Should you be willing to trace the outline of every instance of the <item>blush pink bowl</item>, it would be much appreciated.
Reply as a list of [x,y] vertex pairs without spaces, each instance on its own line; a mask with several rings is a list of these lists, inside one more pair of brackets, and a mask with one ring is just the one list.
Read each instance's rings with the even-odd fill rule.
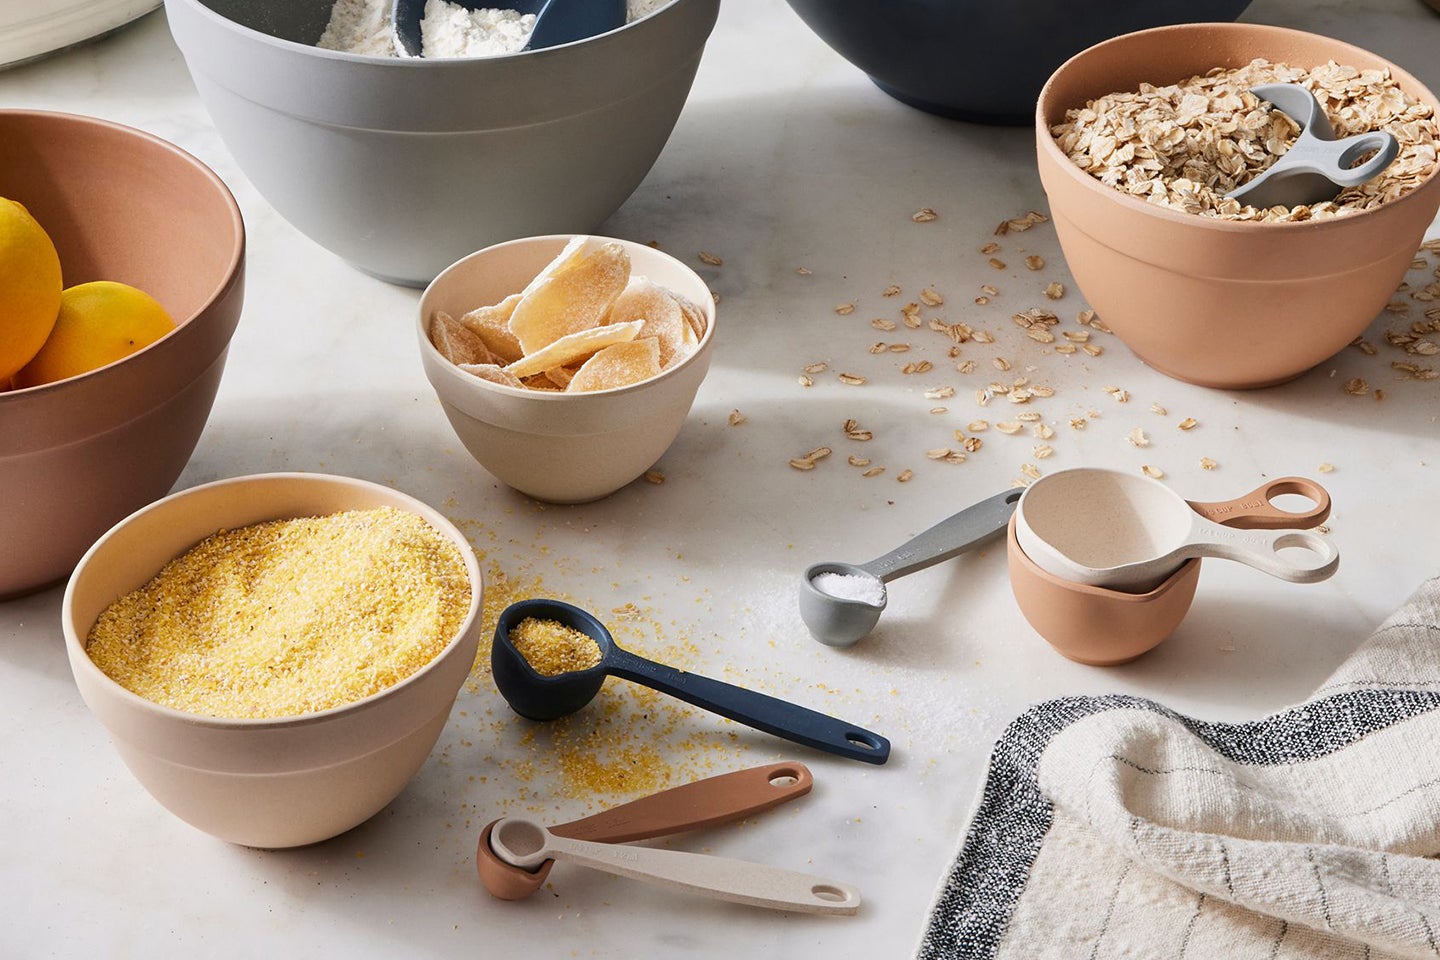
[[1437,98],[1413,76],[1374,54],[1342,42],[1295,30],[1250,24],[1210,23],[1157,28],[1124,35],[1087,49],[1063,64],[1042,89],[1035,114],[1039,170],[1063,252],[1080,291],[1108,326],[1143,360],[1173,378],[1224,389],[1261,387],[1292,379],[1342,349],[1378,316],[1402,278],[1440,204],[1440,176],[1433,176],[1407,195],[1367,211],[1338,218],[1296,223],[1243,223],[1201,217],[1155,206],[1106,186],[1073,164],[1060,150],[1049,131],[1068,110],[1107,93],[1134,90],[1142,82],[1166,85],[1217,67],[1239,67],[1257,57],[1309,68],[1331,60],[1357,68],[1386,68],[1407,93],[1433,105]]
[[0,110],[0,195],[24,204],[51,236],[59,252],[65,286],[102,279],[129,283],[155,296],[178,324],[176,330],[131,356],[91,372],[53,383],[0,394],[0,599],[35,590],[63,579],[92,542],[116,521],[167,492],[185,467],[208,418],[242,306],[245,236],[240,210],[223,182],[202,163],[170,143],[140,131],[98,119],[58,113]]

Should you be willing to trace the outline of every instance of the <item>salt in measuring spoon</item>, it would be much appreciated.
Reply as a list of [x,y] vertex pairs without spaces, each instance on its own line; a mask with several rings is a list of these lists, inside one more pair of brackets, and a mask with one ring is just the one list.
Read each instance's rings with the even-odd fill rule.
[[[767,733],[832,754],[869,763],[884,764],[891,748],[887,738],[841,720],[770,696],[648,660],[620,648],[604,625],[587,611],[562,601],[536,598],[512,603],[498,618],[491,655],[492,674],[500,693],[515,712],[531,720],[549,721],[583,709],[599,691],[607,674],[636,682]],[[529,617],[557,622],[588,635],[600,649],[601,662],[593,667],[548,677],[537,672],[511,642],[510,631]]]
[[860,893],[848,885],[793,871],[741,860],[675,850],[617,845],[559,837],[535,821],[510,816],[496,823],[491,838],[492,847],[503,860],[521,868],[532,868],[550,860],[565,860],[618,875],[653,882],[742,904],[810,914],[853,915],[859,911]]
[[[514,10],[522,15],[533,14],[537,17],[524,50],[542,49],[599,35],[626,24],[627,0],[505,0],[504,8]],[[420,57],[422,49],[421,22],[424,15],[425,0],[392,0],[391,17],[394,45],[401,56]],[[470,0],[454,0],[459,6],[473,10],[490,5]]]
[[[1016,538],[1025,555],[1047,572],[1072,582],[1140,593],[1157,585],[1193,556],[1234,559],[1290,582],[1315,582],[1329,578],[1338,567],[1338,551],[1328,539],[1297,529],[1245,530],[1218,525],[1202,516],[1194,507],[1159,481],[1136,475],[1094,468],[1075,468],[1044,476],[1025,490],[1016,512]],[[1291,547],[1305,550],[1300,558],[1280,552]]]
[[[1022,493],[1018,490],[1008,490],[971,506],[928,529],[889,553],[863,564],[824,562],[813,565],[806,569],[799,585],[799,606],[801,617],[814,638],[824,644],[839,647],[849,646],[865,636],[875,627],[889,599],[885,583],[952,558],[1003,533]],[[850,583],[879,599],[870,603],[869,598],[837,596],[816,585],[816,578],[826,574],[857,578]]]

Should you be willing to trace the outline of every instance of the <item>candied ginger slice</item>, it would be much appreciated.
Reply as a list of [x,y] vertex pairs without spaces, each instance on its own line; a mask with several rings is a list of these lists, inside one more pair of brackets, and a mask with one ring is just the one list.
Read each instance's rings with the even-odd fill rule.
[[644,277],[632,276],[625,290],[612,307],[607,319],[609,323],[626,322],[640,319],[646,322],[637,338],[655,337],[658,342],[661,368],[667,367],[686,347],[687,333],[693,343],[693,335],[678,300],[674,294]]
[[532,354],[565,337],[598,326],[625,288],[629,277],[630,263],[628,255],[620,244],[612,241],[589,247],[579,256],[571,259],[549,275],[538,278],[524,291],[509,320],[509,331],[516,337],[526,355]]
[[567,367],[556,367],[546,371],[543,375],[551,384],[562,391],[566,388],[578,369],[577,365]]
[[707,326],[706,316],[702,308],[688,299],[677,294],[676,299],[680,306],[689,327],[693,339],[692,343],[698,345],[699,340],[704,336]]
[[558,367],[563,366],[613,344],[633,340],[643,326],[643,321],[634,321],[629,323],[615,324],[591,328],[567,335],[539,350],[526,356],[505,368],[512,375],[521,379]]
[[510,331],[509,319],[522,298],[520,294],[514,294],[507,297],[498,304],[479,307],[464,314],[459,320],[477,335],[499,363],[504,364],[520,359],[523,353],[519,342]]
[[460,369],[481,379],[498,384],[521,389],[525,386],[520,379],[507,372],[505,368],[491,363],[483,363],[479,364],[460,364]]
[[430,341],[445,359],[455,365],[486,363],[494,363],[495,358],[478,335],[446,312],[437,310],[433,317],[429,332]]
[[567,392],[583,392],[613,389],[644,381],[661,373],[659,340],[654,337],[645,337],[628,342],[612,345],[598,351],[580,367],[567,388]]

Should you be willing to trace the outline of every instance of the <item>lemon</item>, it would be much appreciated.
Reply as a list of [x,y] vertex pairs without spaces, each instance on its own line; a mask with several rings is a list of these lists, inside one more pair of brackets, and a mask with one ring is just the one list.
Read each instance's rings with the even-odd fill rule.
[[145,292],[125,284],[111,281],[95,281],[65,289],[61,296],[58,314],[53,330],[33,359],[14,376],[14,385],[20,388],[52,382],[81,374],[124,358],[167,334],[176,326],[163,307]]
[[17,202],[0,197],[0,386],[30,361],[40,349],[55,324],[60,304],[62,285],[60,261],[53,243],[39,223]]

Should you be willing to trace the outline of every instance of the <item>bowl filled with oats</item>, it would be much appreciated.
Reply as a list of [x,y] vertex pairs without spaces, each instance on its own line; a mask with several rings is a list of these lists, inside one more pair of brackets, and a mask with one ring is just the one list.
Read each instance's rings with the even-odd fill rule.
[[389,16],[391,0],[167,0],[167,20],[209,115],[240,167],[272,206],[300,231],[353,266],[383,280],[420,287],[460,256],[489,244],[537,234],[594,230],[629,198],[657,159],[680,115],[717,14],[719,0],[627,0],[629,23],[600,35],[542,49],[522,49],[534,20],[500,4],[473,10],[449,0],[428,0],[421,57],[397,56]]
[[517,240],[487,248],[460,260],[438,276],[421,298],[416,327],[424,370],[453,429],[472,456],[489,472],[512,488],[542,501],[574,503],[598,499],[645,475],[678,436],[709,366],[715,326],[715,302],[703,279],[678,259],[642,243],[583,235],[561,235]]
[[390,803],[418,771],[438,738],[477,652],[483,585],[478,563],[463,534],[438,512],[403,493],[361,480],[314,474],[269,474],[218,481],[172,495],[130,515],[98,540],[75,569],[62,600],[62,623],[71,668],[83,700],[105,727],[125,764],[155,799],[181,819],[214,836],[249,847],[278,848],[318,842],[356,826]]
[[[1064,255],[1080,290],[1109,327],[1145,362],[1178,379],[1221,388],[1256,388],[1290,380],[1336,353],[1364,331],[1390,301],[1440,205],[1440,132],[1434,95],[1405,70],[1361,48],[1297,30],[1249,24],[1192,24],[1128,34],[1090,48],[1064,64],[1043,88],[1036,110],[1037,160]],[[1338,137],[1388,130],[1399,143],[1398,157],[1376,177],[1309,206],[1255,208],[1225,196],[1269,168],[1294,142],[1300,130],[1295,121],[1249,91],[1270,83],[1300,84],[1316,96]]]

